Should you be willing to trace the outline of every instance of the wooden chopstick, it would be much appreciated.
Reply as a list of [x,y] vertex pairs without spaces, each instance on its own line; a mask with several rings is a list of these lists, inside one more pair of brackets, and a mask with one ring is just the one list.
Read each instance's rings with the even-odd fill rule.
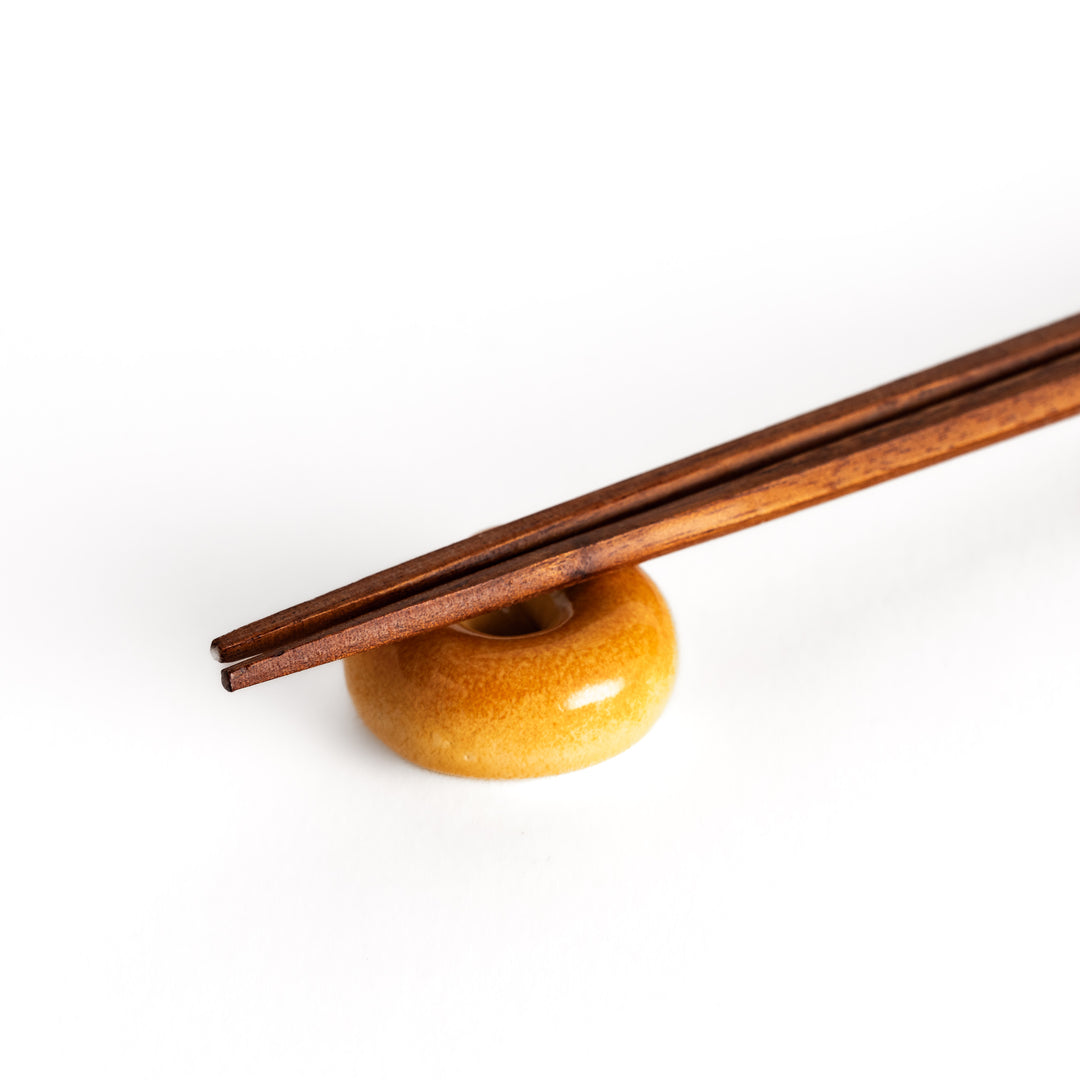
[[227,668],[222,673],[223,686],[233,691],[465,619],[624,565],[640,562],[844,495],[1056,421],[1080,412],[1080,355],[1078,351],[1015,376],[1004,378],[719,484],[545,546],[434,587]]
[[560,504],[403,563],[241,627],[214,640],[210,648],[216,658],[226,663],[273,649],[459,577],[734,478],[1037,365],[1080,348],[1080,318],[1078,314],[964,356]]

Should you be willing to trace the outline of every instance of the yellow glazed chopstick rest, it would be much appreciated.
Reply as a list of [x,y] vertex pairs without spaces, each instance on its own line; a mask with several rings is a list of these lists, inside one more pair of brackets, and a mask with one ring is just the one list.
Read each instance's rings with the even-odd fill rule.
[[654,583],[633,565],[511,607],[349,657],[344,662],[348,688],[361,719],[380,740],[407,760],[437,772],[484,778],[523,778],[563,773],[602,761],[628,748],[650,729],[667,701],[676,674],[675,632],[667,605]]

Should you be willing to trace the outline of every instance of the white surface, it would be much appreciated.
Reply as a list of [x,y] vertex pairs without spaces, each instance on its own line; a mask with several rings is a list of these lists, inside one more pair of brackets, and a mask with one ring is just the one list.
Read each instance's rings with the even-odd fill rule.
[[673,701],[653,734],[621,758],[575,775],[535,782],[481,783],[431,776],[394,758],[354,723],[337,666],[226,696],[206,649],[213,634],[404,557],[1080,309],[1080,166],[1075,4],[630,4],[9,4],[0,18],[0,348],[3,354],[3,709],[0,1071],[7,1077],[324,1077],[441,1075],[1076,1076],[1080,889],[1078,882],[1080,423],[1074,421],[651,565],[681,631],[681,675]]

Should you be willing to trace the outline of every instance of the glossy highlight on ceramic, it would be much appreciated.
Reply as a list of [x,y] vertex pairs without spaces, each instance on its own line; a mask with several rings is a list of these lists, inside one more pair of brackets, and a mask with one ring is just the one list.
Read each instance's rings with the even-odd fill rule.
[[667,604],[652,581],[637,567],[625,567],[507,609],[349,657],[345,661],[347,685],[361,719],[378,738],[410,762],[438,772],[485,778],[535,777],[571,771],[606,759],[628,748],[649,730],[667,702],[676,672],[675,634]]

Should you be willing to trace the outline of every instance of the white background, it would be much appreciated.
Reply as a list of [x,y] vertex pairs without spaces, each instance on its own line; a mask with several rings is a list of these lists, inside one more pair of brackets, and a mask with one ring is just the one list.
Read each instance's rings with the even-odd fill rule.
[[0,775],[0,1072],[13,1077],[260,1077],[640,1075],[767,1077],[1076,1076],[1080,1066],[1080,887],[1078,883],[1080,422],[1070,421],[886,485],[650,564],[674,611],[681,642],[680,682],[655,731],[619,759],[563,778],[490,784],[429,775],[393,757],[354,721],[338,665],[226,696],[206,649],[212,635],[423,550],[1080,310],[1079,27],[1074,3],[457,4],[15,3],[0,16],[0,304],[4,691]]

